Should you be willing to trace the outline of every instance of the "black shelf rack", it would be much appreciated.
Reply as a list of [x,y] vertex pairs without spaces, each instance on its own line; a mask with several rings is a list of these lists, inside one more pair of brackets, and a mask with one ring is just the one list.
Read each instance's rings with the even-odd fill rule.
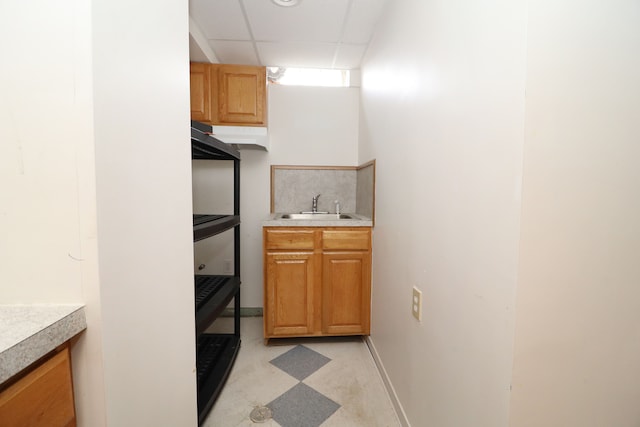
[[[234,229],[234,275],[196,275],[194,280],[195,292],[196,354],[198,397],[198,415],[199,425],[203,422],[226,382],[236,358],[241,344],[240,333],[240,229],[240,153],[233,147],[211,136],[210,127],[199,122],[191,121],[191,134],[192,159],[211,160],[225,160],[232,161],[234,165],[234,210],[233,214],[193,214],[194,242],[209,238],[228,230]],[[234,324],[233,333],[223,334],[211,334],[204,331],[220,316],[232,299],[234,303]]]
[[202,240],[215,235],[240,225],[240,217],[237,215],[211,215],[197,214],[193,216],[193,222],[194,242]]

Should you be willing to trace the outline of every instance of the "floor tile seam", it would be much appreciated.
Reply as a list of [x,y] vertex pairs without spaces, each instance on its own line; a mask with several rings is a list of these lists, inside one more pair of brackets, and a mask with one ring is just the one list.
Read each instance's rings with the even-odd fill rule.
[[276,366],[276,368],[280,369],[281,372],[296,380],[296,381],[303,382],[310,378],[311,377],[316,376],[320,374],[325,375],[329,374],[332,371],[328,369],[323,369],[327,366],[325,365],[316,370],[308,375],[301,379],[299,379],[287,372],[281,369]]
[[[370,351],[368,347],[365,343],[361,343],[363,344],[357,348],[357,355],[361,356],[365,359],[369,360],[369,365],[377,370],[375,363],[371,355]],[[351,349],[342,354],[337,356],[330,357],[324,354],[323,355],[328,358],[337,363],[343,363],[348,364],[352,363],[353,357],[348,355],[355,352]],[[317,352],[317,350],[313,350]],[[373,365],[370,364],[373,363]]]

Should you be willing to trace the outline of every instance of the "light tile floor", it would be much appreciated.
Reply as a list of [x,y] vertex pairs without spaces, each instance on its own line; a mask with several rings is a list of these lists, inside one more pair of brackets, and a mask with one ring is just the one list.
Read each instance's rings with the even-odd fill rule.
[[[366,344],[360,337],[272,340],[268,346],[264,345],[261,317],[241,318],[241,348],[227,383],[204,422],[203,427],[267,426],[276,427],[400,427],[399,422],[375,364]],[[273,412],[273,418],[261,423],[255,423],[250,420],[250,412],[257,406],[269,406]],[[220,319],[215,323],[223,323],[228,319]]]

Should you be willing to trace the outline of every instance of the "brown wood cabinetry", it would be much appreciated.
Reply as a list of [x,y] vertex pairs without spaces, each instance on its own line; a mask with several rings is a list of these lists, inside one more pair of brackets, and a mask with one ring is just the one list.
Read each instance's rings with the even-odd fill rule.
[[227,65],[217,65],[212,68],[217,72],[217,84],[212,105],[217,106],[217,115],[216,122],[222,125],[251,125],[262,126],[266,125],[266,67]]
[[370,331],[371,241],[371,229],[364,227],[265,227],[263,232],[264,254],[264,329],[265,339],[277,337],[350,335],[368,335]]
[[266,126],[266,107],[267,103],[266,88],[266,67],[219,64],[190,63],[191,73],[191,119],[214,125],[229,126]]
[[211,106],[211,83],[210,79],[211,75],[209,64],[199,63],[190,63],[190,93],[191,119],[202,122],[211,123],[212,119]]
[[67,346],[46,360],[3,390],[0,394],[0,425],[4,427],[21,427],[25,426],[36,427],[71,427],[76,425],[69,349]]
[[317,269],[315,257],[312,251],[295,253],[285,252],[281,253],[271,252],[266,255],[267,272],[266,279],[266,285],[267,293],[265,310],[268,314],[269,320],[269,333],[275,335],[312,335],[315,329],[314,322],[314,295],[315,277]]

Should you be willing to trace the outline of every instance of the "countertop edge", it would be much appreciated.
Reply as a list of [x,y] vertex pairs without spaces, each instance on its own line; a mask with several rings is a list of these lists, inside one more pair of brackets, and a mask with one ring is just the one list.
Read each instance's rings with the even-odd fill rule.
[[281,213],[275,213],[270,215],[270,217],[262,222],[262,227],[372,227],[373,223],[372,220],[361,215],[349,213],[357,219],[323,220],[314,219],[312,220],[275,219]]
[[0,353],[0,385],[62,344],[81,332],[87,327],[84,306],[79,305],[76,309],[12,346],[8,348]]

